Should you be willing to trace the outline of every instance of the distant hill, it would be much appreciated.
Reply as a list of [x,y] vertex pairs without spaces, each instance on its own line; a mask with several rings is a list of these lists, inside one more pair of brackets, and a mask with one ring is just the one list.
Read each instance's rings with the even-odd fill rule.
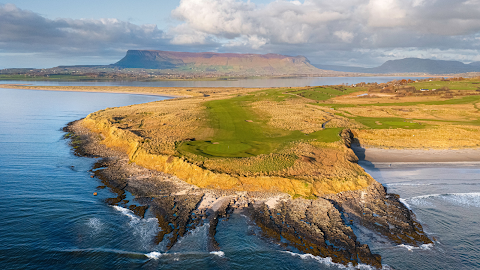
[[439,74],[450,74],[472,72],[480,72],[480,62],[474,62],[470,64],[465,64],[458,61],[435,60],[414,58],[404,58],[406,59],[390,60],[378,67],[372,68],[353,67],[329,65],[315,65],[317,68],[337,71],[367,73],[385,74],[392,73],[416,73]]
[[320,73],[323,71],[311,65],[308,59],[302,56],[295,56],[295,57],[276,54],[244,54],[204,52],[200,53],[180,52],[149,50],[129,50],[124,58],[109,66],[123,68],[163,69],[178,70],[188,72],[221,72],[225,73],[234,72],[258,73],[265,74],[276,73],[299,74],[313,74]]

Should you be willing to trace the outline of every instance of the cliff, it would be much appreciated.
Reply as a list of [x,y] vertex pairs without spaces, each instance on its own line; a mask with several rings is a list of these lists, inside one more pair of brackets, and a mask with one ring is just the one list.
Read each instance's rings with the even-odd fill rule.
[[148,50],[129,50],[124,58],[110,66],[125,68],[164,69],[168,69],[197,72],[240,72],[281,73],[290,73],[294,74],[305,73],[320,73],[321,71],[310,64],[307,58],[300,56],[295,57],[276,54],[244,54],[203,52],[199,53]]
[[[360,242],[356,233],[366,228],[379,236],[398,244],[406,244],[416,246],[433,242],[423,233],[421,225],[415,221],[415,215],[401,203],[397,195],[387,193],[385,188],[374,180],[369,186],[362,189],[321,196],[314,199],[292,198],[286,194],[267,192],[240,192],[233,190],[199,188],[195,185],[188,184],[173,176],[152,170],[148,170],[128,161],[125,153],[113,150],[100,143],[101,137],[82,126],[81,122],[77,121],[69,125],[65,130],[70,132],[71,141],[78,155],[102,158],[94,166],[93,175],[102,182],[101,188],[108,187],[116,196],[106,200],[107,203],[131,209],[142,218],[147,208],[157,217],[160,229],[154,241],[157,244],[164,242],[167,250],[173,247],[182,236],[200,226],[209,224],[208,251],[214,251],[222,249],[215,239],[218,221],[226,221],[234,211],[239,211],[249,216],[262,231],[263,236],[275,240],[286,248],[290,246],[309,254],[322,257],[330,257],[333,262],[345,265],[353,265],[364,264],[382,268],[381,255],[372,253],[368,245]],[[126,198],[127,191],[136,197],[135,201],[129,202]]]
[[[394,243],[417,246],[431,242],[415,219],[414,214],[401,203],[397,195],[389,193],[356,163],[357,159],[350,147],[353,140],[353,134],[349,128],[358,125],[342,117],[308,103],[312,100],[293,95],[283,89],[231,89],[231,93],[223,89],[205,89],[197,88],[190,91],[204,95],[101,110],[67,127],[73,134],[72,141],[78,154],[105,158],[96,163],[95,177],[117,194],[115,198],[107,199],[108,203],[128,208],[142,216],[147,207],[158,218],[160,228],[155,243],[163,242],[168,250],[185,234],[199,226],[209,225],[209,251],[220,249],[215,237],[219,220],[227,220],[232,211],[239,211],[247,215],[262,231],[264,236],[276,240],[287,249],[292,247],[315,256],[330,257],[333,262],[345,265],[366,264],[381,268],[381,256],[373,253],[365,243],[361,243],[358,233],[365,228]],[[125,191],[131,192],[141,206],[134,205],[126,199]],[[330,90],[343,94],[347,90],[340,88]]]

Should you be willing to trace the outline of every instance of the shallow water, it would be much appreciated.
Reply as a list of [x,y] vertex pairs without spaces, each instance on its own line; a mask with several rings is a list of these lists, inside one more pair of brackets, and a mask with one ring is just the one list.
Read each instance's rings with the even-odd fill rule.
[[[0,89],[0,212],[2,216],[0,224],[0,264],[6,269],[108,269],[117,268],[168,269],[341,269],[345,267],[332,264],[329,260],[300,254],[294,250],[288,251],[267,239],[259,237],[260,231],[242,214],[233,214],[229,221],[220,221],[216,238],[221,248],[221,252],[209,253],[207,247],[206,226],[200,227],[185,236],[169,251],[165,252],[165,242],[155,246],[152,239],[159,230],[157,220],[149,215],[148,211],[145,219],[140,219],[124,208],[108,206],[103,200],[114,195],[106,189],[96,189],[101,183],[96,179],[90,178],[90,171],[95,159],[74,156],[61,130],[68,122],[84,117],[91,112],[109,107],[141,103],[161,99],[160,97],[118,94],[59,92]],[[362,235],[362,241],[370,242],[374,251],[382,255],[385,263],[397,269],[469,269],[480,268],[479,219],[480,204],[478,195],[480,188],[478,178],[480,166],[421,168],[388,167],[379,169],[363,164],[368,172],[377,179],[388,186],[391,192],[399,193],[414,211],[425,226],[426,231],[439,240],[433,247],[410,250],[406,247],[392,246],[381,239],[372,240],[375,236],[366,231]],[[98,192],[98,196],[92,196],[93,192]]]
[[416,215],[428,236],[436,238],[434,246],[426,246],[420,249],[414,249],[408,246],[399,247],[379,242],[373,243],[373,250],[382,254],[383,262],[395,267],[395,269],[480,269],[480,163],[459,163],[422,165],[408,164],[378,164],[374,166],[367,163],[361,163],[364,168],[378,181],[388,188],[388,192],[399,194],[404,202]]
[[27,84],[55,86],[75,86],[79,85],[84,86],[132,86],[155,87],[243,87],[252,88],[275,87],[295,87],[314,86],[325,85],[354,84],[362,82],[375,82],[382,83],[394,80],[405,79],[410,79],[415,80],[424,78],[426,77],[397,77],[385,76],[375,77],[309,77],[287,78],[270,78],[248,79],[209,81],[151,81],[147,82],[135,81],[91,82],[79,82],[57,81],[0,81],[0,84]]

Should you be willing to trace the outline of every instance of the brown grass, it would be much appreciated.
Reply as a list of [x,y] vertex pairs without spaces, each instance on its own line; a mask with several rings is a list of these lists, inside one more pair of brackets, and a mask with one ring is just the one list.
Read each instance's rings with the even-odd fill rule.
[[[83,125],[102,136],[102,142],[109,147],[120,149],[128,154],[130,161],[147,168],[171,174],[199,187],[229,189],[245,191],[278,191],[307,197],[363,188],[375,181],[356,164],[351,162],[355,157],[352,151],[344,146],[342,142],[335,143],[295,142],[282,150],[270,154],[244,158],[185,158],[176,151],[176,143],[187,140],[202,140],[212,136],[214,131],[209,126],[203,101],[228,97],[232,94],[242,94],[254,90],[248,89],[212,89],[207,92],[212,95],[208,97],[202,96],[162,101],[116,108],[111,108],[90,114],[82,121]],[[337,124],[354,126],[350,120],[333,114],[329,110],[308,104],[308,100],[293,99],[284,102],[262,101],[253,103],[251,107],[253,111],[270,119],[269,125],[287,130],[301,130],[306,133],[322,129],[322,124],[329,120],[332,127]],[[187,160],[198,160],[192,163]],[[267,166],[270,170],[264,171]]]
[[444,125],[442,126],[432,127],[425,129],[417,129],[413,130],[401,129],[370,129],[354,130],[358,135],[359,140],[362,145],[389,148],[401,149],[405,148],[446,149],[475,148],[480,147],[480,127],[476,126],[462,126]]

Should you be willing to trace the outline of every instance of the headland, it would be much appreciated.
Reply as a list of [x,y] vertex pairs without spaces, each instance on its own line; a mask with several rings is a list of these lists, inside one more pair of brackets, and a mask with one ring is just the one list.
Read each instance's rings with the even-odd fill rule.
[[[243,211],[262,229],[265,237],[287,240],[286,245],[317,256],[331,257],[334,262],[345,264],[366,264],[381,267],[381,258],[358,240],[352,228],[364,227],[395,243],[417,246],[431,242],[415,219],[414,214],[401,203],[397,195],[389,193],[357,164],[358,159],[350,147],[355,144],[408,151],[427,149],[442,151],[449,148],[474,149],[479,145],[477,105],[480,99],[477,89],[478,80],[458,78],[448,80],[396,81],[385,84],[366,84],[294,88],[248,89],[243,88],[173,89],[151,88],[150,93],[184,96],[175,99],[117,108],[110,108],[90,114],[84,119],[71,124],[67,129],[78,154],[103,158],[96,164],[103,170],[95,170],[94,174],[119,195],[107,203],[125,205],[125,191],[131,191],[139,205],[129,207],[142,217],[148,206],[157,217],[162,230],[156,239],[160,243],[168,233],[169,247],[173,246],[178,238],[196,226],[209,223],[210,249],[215,250],[219,248],[215,240],[216,224],[234,211]],[[95,90],[134,93],[143,89],[107,88]],[[69,90],[93,90],[86,87]]]

